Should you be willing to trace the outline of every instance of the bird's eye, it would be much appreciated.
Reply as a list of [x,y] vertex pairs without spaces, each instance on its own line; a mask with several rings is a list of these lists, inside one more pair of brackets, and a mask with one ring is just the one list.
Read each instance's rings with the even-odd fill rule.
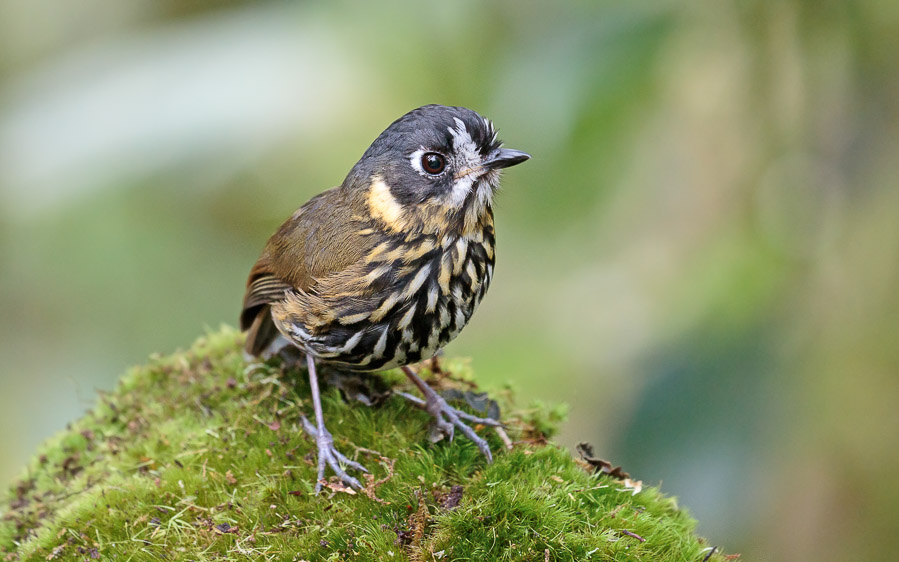
[[445,157],[437,153],[430,152],[422,155],[421,162],[422,169],[427,173],[433,175],[441,174],[446,166],[446,161]]

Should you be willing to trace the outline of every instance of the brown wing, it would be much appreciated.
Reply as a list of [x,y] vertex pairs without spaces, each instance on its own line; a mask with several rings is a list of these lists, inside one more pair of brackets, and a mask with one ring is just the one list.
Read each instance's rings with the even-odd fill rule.
[[271,319],[270,308],[272,304],[284,300],[288,291],[309,291],[318,280],[344,270],[361,259],[371,248],[373,241],[359,232],[364,226],[341,188],[333,188],[311,199],[287,220],[269,240],[262,254],[250,272],[241,315],[241,328],[248,331],[246,349],[251,354],[258,355],[277,337],[278,333]]

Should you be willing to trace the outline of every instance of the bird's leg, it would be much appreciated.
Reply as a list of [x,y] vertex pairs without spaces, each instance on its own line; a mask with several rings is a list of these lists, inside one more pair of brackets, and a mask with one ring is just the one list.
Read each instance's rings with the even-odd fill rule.
[[363,472],[368,472],[362,465],[349,459],[334,448],[333,437],[325,427],[324,422],[317,376],[314,360],[311,355],[307,354],[307,363],[314,410],[317,425],[312,425],[306,417],[302,416],[303,427],[306,432],[315,438],[318,450],[318,467],[315,494],[319,493],[322,487],[326,465],[330,467],[342,482],[356,489],[361,489],[362,485],[357,479],[347,474],[342,468],[341,464]]
[[453,408],[413,371],[407,366],[403,366],[402,370],[410,380],[415,384],[425,397],[424,401],[414,396],[402,392],[397,394],[409,400],[426,411],[434,417],[437,429],[451,441],[454,435],[454,427],[458,428],[467,437],[476,444],[480,451],[486,456],[488,463],[492,462],[492,455],[488,443],[474,432],[463,420],[473,423],[497,427],[502,426],[499,421],[488,418],[481,418]]

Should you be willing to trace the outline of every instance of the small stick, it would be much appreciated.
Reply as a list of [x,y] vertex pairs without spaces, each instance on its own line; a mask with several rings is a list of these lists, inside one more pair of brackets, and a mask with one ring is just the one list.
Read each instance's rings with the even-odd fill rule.
[[507,434],[503,427],[495,427],[494,429],[502,441],[507,450],[513,450],[513,443]]

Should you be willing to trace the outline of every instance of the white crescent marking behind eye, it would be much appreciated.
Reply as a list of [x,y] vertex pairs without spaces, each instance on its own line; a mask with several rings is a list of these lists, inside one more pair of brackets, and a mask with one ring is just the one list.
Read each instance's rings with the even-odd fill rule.
[[420,175],[425,176],[429,176],[423,169],[421,165],[421,158],[427,151],[422,147],[412,153],[410,157],[410,163],[413,169],[417,171]]

